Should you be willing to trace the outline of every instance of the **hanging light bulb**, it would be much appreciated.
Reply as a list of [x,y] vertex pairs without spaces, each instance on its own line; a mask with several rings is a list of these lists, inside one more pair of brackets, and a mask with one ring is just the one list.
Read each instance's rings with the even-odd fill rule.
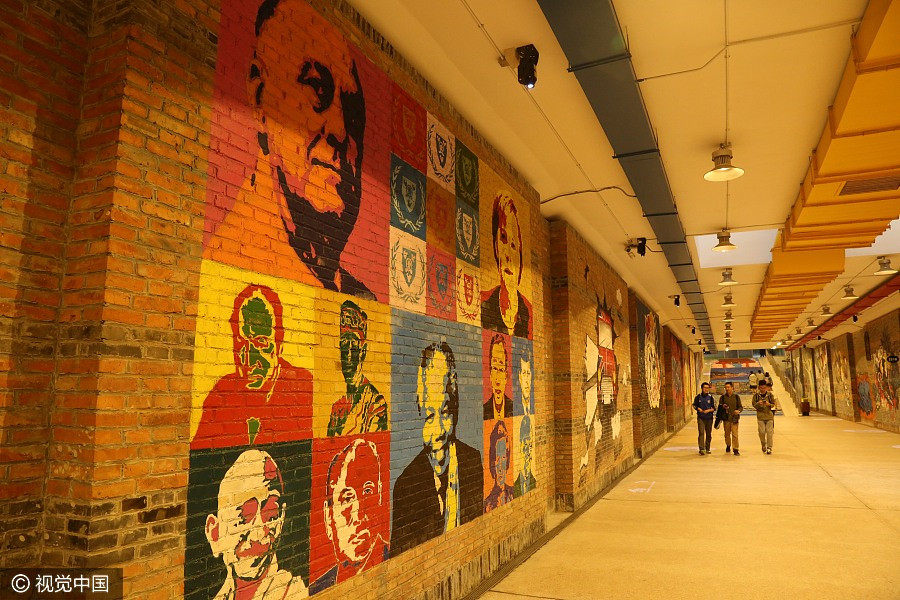
[[713,182],[729,181],[740,177],[744,174],[744,170],[732,164],[733,154],[732,156],[731,144],[721,143],[718,148],[712,154],[713,168],[706,172],[703,176],[705,180]]
[[897,273],[896,269],[892,268],[891,264],[891,260],[885,256],[879,256],[877,258],[879,265],[879,269],[873,274],[878,275],[889,275]]
[[806,327],[813,330],[816,326],[813,319],[812,318],[808,318]]
[[736,306],[736,305],[733,301],[733,297],[730,293],[725,295],[724,301],[722,305],[720,306],[727,308]]
[[732,316],[732,311],[728,310],[730,311],[726,311],[725,316],[722,321],[728,323],[735,321],[734,320]]
[[822,314],[825,315],[832,315],[832,313],[828,305],[822,307]]
[[723,229],[722,231],[717,234],[718,240],[717,245],[713,247],[713,251],[724,252],[733,250],[737,248],[730,240],[730,233],[727,229]]
[[857,299],[858,297],[854,292],[853,288],[850,286],[844,286],[844,294],[841,299],[844,300],[848,300]]
[[734,280],[732,276],[732,272],[731,268],[727,268],[722,271],[722,279],[719,283],[719,285],[724,286],[732,286],[737,284],[738,282]]

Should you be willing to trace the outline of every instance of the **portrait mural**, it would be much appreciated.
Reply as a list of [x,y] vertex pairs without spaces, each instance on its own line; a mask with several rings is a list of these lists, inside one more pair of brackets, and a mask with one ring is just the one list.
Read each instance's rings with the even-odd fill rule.
[[534,416],[527,414],[513,418],[513,429],[517,434],[517,441],[514,445],[513,462],[515,469],[515,481],[513,489],[513,496],[517,498],[530,491],[536,487],[536,479],[532,471],[533,449],[532,437]]
[[482,440],[481,419],[476,424],[474,419],[481,379],[480,347],[472,345],[470,327],[443,321],[443,333],[432,340],[425,332],[440,324],[436,320],[395,310],[392,373],[392,421],[391,476],[393,483],[393,498],[391,522],[391,556],[395,555],[474,519],[483,513],[483,485],[481,446]]
[[319,592],[375,565],[388,558],[390,537],[389,438],[387,432],[314,440],[310,524],[310,595]]
[[248,595],[252,597],[303,598],[309,596],[307,563],[309,551],[310,469],[311,453],[309,440],[275,444],[191,450],[188,489],[185,563],[195,567],[185,570],[185,598],[211,598],[222,600]]
[[802,370],[803,397],[809,401],[811,405],[821,408],[817,403],[818,397],[816,391],[817,384],[814,373],[814,362],[812,350],[804,348],[800,350],[801,354]]
[[513,410],[514,416],[533,415],[535,411],[534,396],[534,365],[533,342],[515,337],[512,340],[512,362]]
[[531,304],[524,294],[525,288],[523,284],[524,258],[522,227],[516,205],[509,192],[499,191],[493,197],[491,216],[492,252],[499,280],[496,288],[482,292],[481,315],[482,327],[504,334],[531,339],[532,315]]
[[672,388],[673,406],[676,410],[684,405],[684,397],[683,372],[682,365],[683,359],[681,342],[675,335],[668,333],[668,339],[671,357],[670,361]]
[[585,449],[579,463],[582,481],[586,478],[593,453],[595,471],[601,467],[603,447],[612,448],[612,456],[618,456],[622,449],[621,430],[621,414],[618,407],[620,382],[622,378],[615,351],[616,342],[618,337],[612,311],[606,301],[596,298],[595,324],[596,340],[592,336],[594,332],[589,333],[585,339],[585,351],[584,355],[585,375],[582,391],[585,403],[584,427],[585,431]]
[[514,496],[514,484],[515,474],[512,458],[512,437],[511,432],[513,419],[509,418],[488,420],[484,421],[484,445],[486,449],[484,471],[484,512],[489,512],[511,501]]
[[533,462],[537,426],[534,327],[525,247],[529,248],[528,202],[505,190],[509,186],[468,145],[368,58],[306,0],[222,0],[211,114],[202,259],[200,269],[191,395],[185,594],[186,599],[302,598],[322,592],[413,547],[463,525],[538,487]]
[[511,358],[510,337],[484,330],[482,334],[484,342],[484,373],[483,378],[484,384],[483,417],[484,421],[507,418],[513,415],[511,364]]

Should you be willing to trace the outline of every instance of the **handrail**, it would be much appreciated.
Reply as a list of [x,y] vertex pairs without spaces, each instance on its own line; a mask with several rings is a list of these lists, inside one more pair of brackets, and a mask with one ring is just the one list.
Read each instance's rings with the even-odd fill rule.
[[790,379],[786,375],[785,370],[778,357],[767,356],[769,365],[781,381],[782,385],[789,395],[797,408],[800,409],[801,401]]

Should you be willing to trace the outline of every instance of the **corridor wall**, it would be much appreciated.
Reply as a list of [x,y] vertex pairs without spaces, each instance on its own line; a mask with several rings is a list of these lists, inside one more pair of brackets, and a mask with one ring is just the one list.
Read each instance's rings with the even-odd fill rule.
[[557,430],[555,471],[557,488],[556,503],[561,510],[575,510],[634,463],[632,392],[633,388],[629,310],[629,291],[624,281],[588,244],[569,224],[560,220],[550,223],[550,254],[553,316],[554,368],[553,396],[555,400]]
[[871,321],[855,332],[841,335],[812,349],[806,348],[796,349],[790,352],[790,358],[800,376],[804,397],[809,398],[813,407],[819,411],[835,414],[847,420],[858,421],[891,431],[900,431],[900,417],[898,413],[898,398],[900,394],[900,368],[896,358],[900,353],[900,311],[896,310]]

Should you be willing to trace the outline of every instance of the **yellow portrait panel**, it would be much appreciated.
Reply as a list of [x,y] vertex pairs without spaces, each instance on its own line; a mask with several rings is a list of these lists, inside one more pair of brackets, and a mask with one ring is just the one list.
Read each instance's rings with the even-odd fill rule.
[[294,366],[311,370],[314,364],[313,347],[315,339],[314,288],[295,281],[252,272],[209,260],[203,260],[201,267],[192,387],[191,438],[196,432],[201,418],[204,400],[220,378],[236,372],[236,351],[232,321],[235,314],[236,300],[254,289],[268,288],[269,304],[278,304],[283,338],[279,357]]
[[390,306],[322,289],[317,289],[315,303],[316,322],[314,363],[313,432],[315,437],[361,434],[388,430],[391,363],[391,337]]

